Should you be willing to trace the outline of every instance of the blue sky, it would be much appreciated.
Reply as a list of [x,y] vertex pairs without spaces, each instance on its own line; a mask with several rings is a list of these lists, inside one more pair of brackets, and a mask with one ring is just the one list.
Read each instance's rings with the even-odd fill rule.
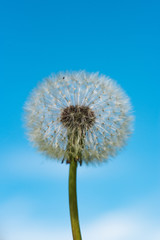
[[134,108],[135,120],[134,133],[125,149],[115,158],[102,166],[92,167],[81,166],[78,170],[78,199],[80,220],[84,239],[117,240],[132,240],[151,239],[156,240],[160,239],[160,232],[157,227],[160,222],[159,202],[160,198],[160,171],[159,136],[160,128],[158,124],[160,119],[159,102],[160,74],[159,69],[160,43],[160,20],[159,15],[160,5],[158,1],[144,1],[140,0],[128,1],[96,1],[66,1],[62,0],[52,1],[18,1],[1,1],[0,16],[1,27],[0,36],[0,73],[1,89],[0,100],[1,104],[0,131],[1,150],[0,173],[0,239],[7,240],[45,239],[49,239],[71,240],[71,235],[68,202],[68,165],[62,165],[54,161],[47,160],[34,150],[26,138],[22,120],[24,103],[30,92],[42,79],[54,72],[69,70],[85,70],[89,72],[99,72],[107,75],[116,80],[129,95]]

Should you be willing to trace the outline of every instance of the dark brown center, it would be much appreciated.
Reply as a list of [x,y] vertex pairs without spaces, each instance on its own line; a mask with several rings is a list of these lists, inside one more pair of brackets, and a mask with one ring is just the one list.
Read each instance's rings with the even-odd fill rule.
[[64,108],[62,112],[61,111],[61,116],[60,120],[65,127],[67,128],[74,129],[79,128],[82,130],[87,130],[94,125],[96,117],[95,116],[94,112],[87,106],[83,106],[75,105],[76,106],[71,105],[71,106]]

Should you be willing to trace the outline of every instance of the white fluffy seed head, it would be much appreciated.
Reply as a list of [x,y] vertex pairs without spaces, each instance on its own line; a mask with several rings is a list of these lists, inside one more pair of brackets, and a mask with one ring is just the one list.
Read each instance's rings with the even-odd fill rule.
[[118,86],[116,82],[106,76],[95,73],[88,73],[84,71],[77,72],[61,72],[46,79],[33,90],[25,105],[25,120],[28,131],[29,138],[40,151],[53,158],[69,160],[72,157],[76,159],[82,160],[86,163],[101,162],[107,160],[110,156],[114,156],[126,143],[127,139],[131,133],[132,122],[133,118],[131,114],[131,107],[129,99],[122,89]]

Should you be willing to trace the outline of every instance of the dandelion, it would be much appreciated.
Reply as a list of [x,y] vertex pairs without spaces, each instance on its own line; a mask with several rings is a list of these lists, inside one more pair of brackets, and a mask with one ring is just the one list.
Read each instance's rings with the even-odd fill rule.
[[115,156],[120,149],[125,145],[127,139],[131,133],[131,127],[133,118],[131,114],[131,105],[128,97],[118,84],[114,81],[106,76],[95,73],[88,73],[84,71],[78,72],[62,72],[45,79],[38,87],[34,89],[25,105],[25,116],[29,139],[32,141],[37,149],[48,157],[57,159],[70,164],[69,183],[69,193],[70,211],[73,239],[81,239],[78,215],[76,193],[76,173],[77,163],[100,163],[105,161],[110,157]]

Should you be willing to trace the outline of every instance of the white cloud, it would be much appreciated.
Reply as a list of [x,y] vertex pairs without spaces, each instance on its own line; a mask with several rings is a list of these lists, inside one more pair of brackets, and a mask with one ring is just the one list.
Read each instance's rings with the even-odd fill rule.
[[[160,232],[159,227],[160,219],[153,218],[147,211],[142,210],[141,206],[136,206],[131,207],[127,209],[121,209],[114,212],[111,212],[90,223],[86,223],[81,226],[82,229],[83,239],[88,240],[92,239],[93,240],[143,240],[141,239],[150,240],[160,240]],[[54,217],[54,221],[48,220],[42,220],[33,219],[33,217],[30,213],[31,206],[27,205],[22,199],[14,199],[13,201],[9,202],[2,206],[3,210],[0,217],[0,232],[4,235],[0,236],[0,240],[45,240],[43,239],[50,240],[70,240],[72,239],[70,227],[70,222],[66,223],[62,220],[62,224],[56,223],[55,219]]]
[[[38,178],[55,179],[60,178],[60,179],[68,177],[69,166],[64,163],[62,165],[60,161],[48,159],[44,156],[40,154],[35,150],[31,149],[20,149],[16,147],[10,151],[4,153],[2,157],[5,160],[1,162],[3,170],[0,177],[3,178],[30,178],[28,179],[34,178]],[[110,161],[107,163],[100,164],[99,166],[86,166],[85,164],[81,167],[78,168],[78,179],[91,178],[101,177],[105,176],[105,180],[106,178],[115,177],[113,178],[120,177],[125,172],[127,172],[127,167],[123,166],[121,161],[116,160],[114,161]]]
[[71,234],[66,227],[67,226],[58,226],[56,222],[54,217],[53,221],[51,220],[35,219],[32,215],[32,207],[33,207],[30,202],[26,201],[26,199],[24,198],[15,198],[3,204],[1,204],[0,227],[0,240],[45,240],[43,239],[49,240],[54,239],[67,240],[71,239]]
[[159,227],[157,222],[156,221],[156,225],[154,220],[150,220],[148,215],[147,219],[142,216],[141,217],[141,213],[133,213],[132,209],[131,211],[122,210],[117,212],[116,212],[105,216],[96,221],[89,226],[88,225],[88,230],[87,232],[87,228],[84,233],[84,239],[101,240],[136,240],[143,240],[141,239],[150,240],[158,240],[157,237]]
[[64,176],[68,176],[68,169],[65,165],[60,163],[55,160],[51,160],[47,159],[36,152],[35,152],[31,150],[26,151],[22,150],[15,150],[8,152],[5,153],[4,157],[5,161],[3,161],[3,171],[1,175],[1,177],[8,178],[10,177],[15,178],[43,178],[43,177],[52,179],[55,178],[61,178]]
[[[90,223],[86,223],[81,226],[84,240],[137,240],[160,240],[160,232],[159,228],[160,218],[152,215],[151,212],[156,210],[157,202],[157,197],[153,196],[153,201],[150,196],[140,200],[142,202],[127,209],[120,209],[114,212],[104,214],[104,215]],[[56,216],[53,216],[53,221],[45,219],[38,220],[34,218],[31,211],[33,202],[26,202],[26,200],[21,198],[16,198],[0,206],[0,240],[55,240],[72,240],[69,218],[66,224],[62,218],[62,222],[60,225],[56,220]],[[11,176],[20,179],[24,177],[29,178],[43,177],[48,178],[61,178],[63,177],[68,178],[68,166],[48,160],[47,162],[45,158],[34,152],[25,152],[22,148],[22,153],[18,150],[14,152],[6,153],[5,162],[4,160],[5,168],[3,165],[3,171],[0,177],[9,177]],[[101,168],[87,168],[87,167],[79,169],[78,174],[80,178],[86,176],[88,179],[88,174],[95,178],[107,169],[107,175],[105,171],[105,176],[115,176],[115,171],[113,175],[113,167],[112,162],[107,165],[105,170]],[[149,198],[149,203],[145,200]],[[155,201],[155,207],[153,206]]]
[[71,239],[71,235],[68,230],[66,232],[66,229],[62,226],[61,230],[60,228],[58,229],[53,226],[54,227],[49,227],[41,225],[30,223],[22,222],[24,223],[15,224],[7,226],[9,227],[9,228],[2,231],[2,235],[3,234],[0,239],[5,240],[48,240],[54,240],[52,239],[59,240],[69,240]]

